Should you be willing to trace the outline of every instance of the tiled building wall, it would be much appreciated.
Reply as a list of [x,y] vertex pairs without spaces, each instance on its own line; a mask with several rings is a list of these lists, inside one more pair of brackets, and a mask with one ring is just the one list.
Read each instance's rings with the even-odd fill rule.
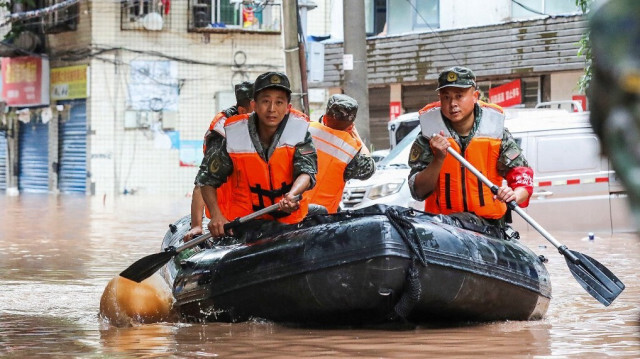
[[[186,147],[187,141],[201,141],[210,121],[217,111],[215,94],[220,91],[232,91],[234,82],[242,80],[242,75],[233,75],[240,70],[244,71],[246,79],[253,81],[260,73],[271,70],[284,70],[281,33],[264,34],[235,32],[205,33],[187,32],[188,1],[171,2],[170,14],[164,16],[163,29],[159,31],[137,30],[120,30],[120,3],[113,1],[90,1],[87,9],[91,16],[91,51],[93,55],[88,58],[90,66],[90,95],[87,102],[88,120],[90,124],[89,167],[96,195],[130,192],[145,194],[166,194],[185,195],[191,193],[197,168],[180,166],[180,142]],[[178,110],[174,115],[175,125],[171,132],[160,129],[124,129],[124,117],[127,106],[131,81],[131,63],[138,60],[153,61],[170,61],[175,64],[179,83]],[[246,53],[246,60],[240,69],[234,63],[234,55],[238,52]],[[173,135],[175,147],[169,147]],[[238,55],[237,62],[242,62],[242,56]]]

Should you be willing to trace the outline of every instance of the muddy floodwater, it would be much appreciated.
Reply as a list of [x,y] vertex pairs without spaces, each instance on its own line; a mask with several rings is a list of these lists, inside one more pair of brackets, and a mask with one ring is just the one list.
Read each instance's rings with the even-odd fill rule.
[[250,358],[274,357],[459,358],[565,358],[640,357],[640,275],[640,239],[635,233],[613,234],[596,233],[594,241],[587,238],[588,228],[579,233],[552,233],[560,242],[601,262],[623,281],[627,288],[611,306],[605,307],[586,293],[572,277],[563,258],[550,243],[536,233],[521,233],[523,242],[536,252],[547,257],[553,290],[553,297],[545,319],[538,321],[514,321],[483,323],[462,323],[446,326],[420,326],[408,328],[299,328],[263,321],[229,324],[158,323],[125,327],[112,326],[98,318],[100,298],[107,283],[122,270],[141,257],[158,252],[168,225],[189,212],[190,198],[124,196],[111,198],[36,195],[0,196],[0,357],[15,358],[170,358],[193,357]]

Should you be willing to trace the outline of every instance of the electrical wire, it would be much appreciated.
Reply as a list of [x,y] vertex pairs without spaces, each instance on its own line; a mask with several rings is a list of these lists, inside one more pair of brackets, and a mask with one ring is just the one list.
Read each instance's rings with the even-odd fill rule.
[[419,16],[425,24],[429,29],[431,33],[435,36],[437,40],[441,45],[449,54],[457,65],[461,65],[460,64],[458,60],[453,54],[448,47],[447,47],[442,39],[437,33],[430,25],[428,21],[420,14],[415,5],[413,1],[414,0],[406,0],[413,9],[417,16]]
[[524,9],[535,14],[540,15],[549,15],[531,8],[515,0],[511,0],[511,1]]

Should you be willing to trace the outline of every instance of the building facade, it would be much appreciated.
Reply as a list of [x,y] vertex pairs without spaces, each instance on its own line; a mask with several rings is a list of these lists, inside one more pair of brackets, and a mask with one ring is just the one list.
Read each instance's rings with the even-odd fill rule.
[[[579,102],[584,109],[588,109],[585,96],[578,90],[578,81],[584,72],[585,60],[578,55],[580,40],[587,27],[586,17],[579,12],[573,0],[547,0],[511,1],[507,0],[477,1],[453,0],[449,1],[427,0],[364,0],[367,22],[367,53],[370,141],[375,148],[388,148],[387,122],[401,114],[418,110],[428,103],[437,100],[436,85],[438,74],[446,68],[457,65],[469,67],[475,72],[482,95],[487,100],[507,106],[532,107],[541,102],[574,100]],[[340,25],[332,30],[331,38],[323,42],[322,80],[310,83],[310,87],[325,91],[326,95],[342,91],[344,80],[343,57],[344,53],[340,30],[342,23],[342,14],[331,17],[340,19]],[[332,12],[340,11],[340,1],[331,1]]]
[[[191,193],[194,178],[202,157],[202,140],[210,121],[217,112],[235,103],[233,85],[245,80],[253,81],[261,72],[284,69],[281,14],[281,1],[271,1],[265,6],[252,5],[230,0],[170,0],[82,1],[73,2],[58,0],[36,0],[31,8],[13,8],[15,14],[31,10],[43,9],[43,16],[19,20],[12,24],[32,24],[31,30],[41,42],[40,46],[18,51],[25,44],[4,40],[3,70],[10,74],[3,77],[3,102],[5,107],[0,128],[0,188],[12,194],[29,192],[76,193],[87,195],[150,194],[186,195]],[[23,90],[34,85],[23,81],[35,66],[22,65],[21,61],[40,63],[35,85],[45,88],[49,98],[27,103],[15,101],[13,92],[4,90],[7,85]],[[56,5],[65,6],[53,11],[45,11]]]

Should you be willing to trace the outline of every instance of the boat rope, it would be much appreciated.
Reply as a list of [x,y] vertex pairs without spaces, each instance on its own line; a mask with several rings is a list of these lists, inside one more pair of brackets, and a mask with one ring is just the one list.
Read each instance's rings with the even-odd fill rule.
[[401,318],[405,321],[419,300],[421,295],[422,289],[419,277],[419,272],[414,259],[409,266],[406,278],[405,288],[400,299],[396,304],[390,316],[390,319],[395,320]]
[[417,267],[417,260],[423,266],[427,266],[427,261],[426,256],[414,226],[408,219],[403,216],[406,212],[401,213],[395,208],[389,207],[385,210],[385,214],[394,228],[395,228],[411,251],[412,260],[407,272],[404,289],[390,316],[393,319],[401,318],[405,321],[419,300],[421,295],[422,289],[419,277],[419,271]]
[[426,255],[413,224],[402,215],[407,212],[401,213],[394,207],[389,207],[384,211],[391,224],[397,231],[406,244],[410,249],[412,253],[412,258],[417,257],[423,266],[427,265]]

